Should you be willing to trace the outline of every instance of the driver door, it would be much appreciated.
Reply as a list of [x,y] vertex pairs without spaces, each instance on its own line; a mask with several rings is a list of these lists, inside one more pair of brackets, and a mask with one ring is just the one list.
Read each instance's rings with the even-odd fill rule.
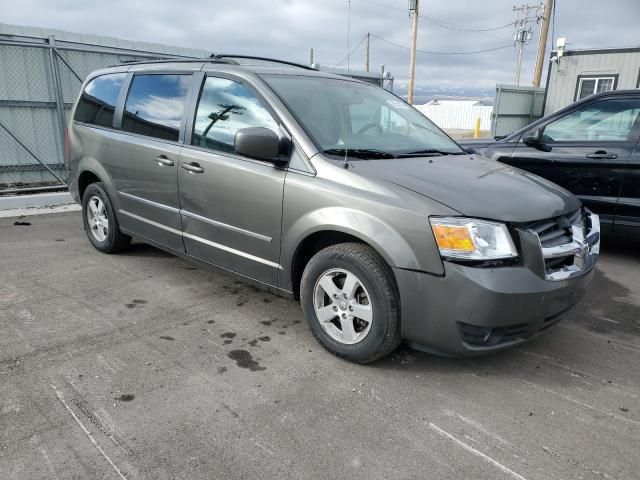
[[276,285],[280,259],[280,245],[283,193],[286,170],[266,161],[252,159],[236,154],[234,150],[234,137],[239,129],[250,127],[265,127],[279,133],[279,123],[265,102],[251,86],[233,77],[206,76],[199,98],[190,132],[191,141],[181,151],[178,179],[184,245],[188,254],[218,266],[270,285]]
[[553,118],[547,123],[535,127],[542,129],[541,143],[537,146],[528,146],[522,140],[533,131],[523,133],[510,158],[500,159],[505,163],[521,168],[545,178],[569,190],[581,199],[584,205],[599,215],[604,227],[610,230],[615,217],[622,182],[630,155],[638,139],[636,124],[640,110],[640,100],[632,98],[607,99],[584,105],[561,116]]

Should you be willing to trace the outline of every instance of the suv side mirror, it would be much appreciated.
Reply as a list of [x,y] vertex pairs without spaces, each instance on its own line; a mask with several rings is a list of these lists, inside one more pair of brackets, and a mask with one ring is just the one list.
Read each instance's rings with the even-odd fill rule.
[[281,155],[282,148],[282,142],[276,133],[267,128],[261,127],[249,127],[238,130],[235,135],[234,144],[235,153],[248,157],[260,160],[267,161],[277,164],[282,164],[287,162],[286,156]]
[[540,145],[542,140],[542,129],[536,129],[526,135],[523,138],[523,143],[528,146],[532,147],[536,147]]
[[543,144],[543,129],[538,128],[526,134],[522,139],[523,143],[528,146],[539,150],[546,151],[550,151],[551,148]]

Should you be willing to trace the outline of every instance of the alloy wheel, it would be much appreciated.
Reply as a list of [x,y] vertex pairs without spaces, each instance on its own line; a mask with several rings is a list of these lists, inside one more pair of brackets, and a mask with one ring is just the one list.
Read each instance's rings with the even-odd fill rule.
[[87,220],[92,236],[99,242],[104,242],[108,235],[109,223],[104,202],[99,197],[94,195],[89,200],[87,204]]
[[367,336],[370,331],[373,319],[373,307],[370,295],[359,278],[354,274],[344,269],[334,268],[323,273],[316,282],[314,290],[314,306],[316,317],[322,327],[329,336],[340,343],[349,345],[359,343]]

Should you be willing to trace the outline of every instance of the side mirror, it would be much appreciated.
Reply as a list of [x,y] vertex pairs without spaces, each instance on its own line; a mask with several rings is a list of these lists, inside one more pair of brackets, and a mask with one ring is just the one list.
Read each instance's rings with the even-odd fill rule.
[[532,147],[536,147],[540,145],[542,141],[542,129],[536,129],[531,132],[527,133],[527,135],[523,137],[523,143],[528,146]]
[[543,129],[538,128],[530,132],[522,138],[523,143],[528,146],[546,152],[551,151],[551,148],[543,144]]
[[281,154],[282,148],[282,142],[276,133],[269,129],[262,127],[250,127],[238,130],[235,135],[234,144],[235,153],[248,157],[260,160],[267,161],[277,164],[282,164],[287,162],[286,157]]

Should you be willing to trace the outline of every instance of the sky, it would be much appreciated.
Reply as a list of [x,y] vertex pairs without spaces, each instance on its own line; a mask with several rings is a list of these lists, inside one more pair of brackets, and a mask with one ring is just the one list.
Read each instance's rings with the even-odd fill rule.
[[[218,52],[266,56],[307,63],[310,47],[315,49],[315,61],[323,65],[337,65],[351,50],[350,67],[362,70],[364,63],[364,42],[360,43],[367,32],[371,33],[371,70],[378,71],[383,64],[395,76],[395,93],[406,94],[411,26],[406,0],[116,0],[97,2],[86,0],[0,0],[0,21],[13,24],[44,27],[210,50]],[[416,64],[416,97],[427,100],[435,94],[467,96],[493,96],[496,83],[513,83],[517,52],[513,46],[514,25],[499,28],[515,21],[513,6],[523,4],[509,0],[421,0],[417,49],[441,54],[418,52]],[[639,46],[640,0],[556,0],[554,38],[567,37],[567,49]],[[532,21],[533,37],[524,50],[521,84],[531,85],[540,26]],[[505,47],[501,49],[482,53],[456,54]]]

